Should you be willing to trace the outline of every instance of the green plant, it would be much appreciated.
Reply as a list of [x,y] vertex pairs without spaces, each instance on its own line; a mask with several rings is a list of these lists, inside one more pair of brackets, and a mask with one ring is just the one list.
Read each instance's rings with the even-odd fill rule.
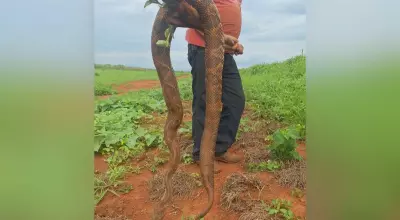
[[145,167],[146,166],[151,172],[155,173],[157,171],[157,167],[164,164],[166,161],[167,163],[167,158],[166,158],[155,156],[153,159],[153,161],[146,161]]
[[186,153],[182,155],[182,159],[184,164],[192,164],[194,162],[191,154],[187,153]]
[[[165,30],[164,34],[166,39],[164,40],[159,40],[156,42],[157,46],[166,47],[170,47],[170,42],[171,38],[173,38],[174,31],[176,30],[176,27],[172,25],[168,25],[169,27]],[[144,6],[144,8],[145,8],[151,4],[156,4],[160,6],[158,7],[167,7],[166,3],[161,3],[157,0],[147,0]]]
[[113,95],[118,93],[111,87],[113,86],[107,85],[96,83],[95,85],[94,92],[95,96],[109,95]]
[[249,125],[250,121],[248,117],[243,117],[241,120],[237,134],[237,137],[241,137],[241,135],[245,132],[249,132],[251,130],[251,126]]
[[299,198],[303,197],[304,194],[302,190],[297,188],[295,188],[291,190],[291,195],[294,197]]
[[136,168],[132,168],[131,172],[132,170],[132,173],[136,174],[140,174],[141,173],[141,169],[143,169],[139,166],[134,167]]
[[123,184],[119,189],[118,187],[117,191],[123,194],[126,194],[133,190],[133,186],[130,184]]
[[303,139],[303,141],[306,137],[306,126],[304,125],[298,124],[297,123],[296,128],[299,134],[300,139]]
[[270,120],[274,120],[280,122],[285,126],[290,126],[298,124],[305,125],[306,117],[305,110],[306,112],[306,60],[304,56],[297,56],[285,61],[268,64],[261,64],[240,70],[245,91],[247,103],[252,105],[254,114],[259,117]]
[[131,157],[136,156],[143,152],[143,150],[138,148],[136,149],[131,149],[125,146],[122,147],[117,149],[109,148],[106,149],[108,150],[104,150],[108,152],[108,156],[106,159],[106,161],[110,167],[114,167],[124,163],[128,161]]
[[251,172],[272,171],[273,171],[277,170],[281,168],[281,164],[277,161],[268,160],[260,163],[251,163],[247,165],[247,169]]
[[178,131],[180,132],[178,133],[186,134],[191,132],[192,128],[192,121],[189,121],[182,124],[184,125],[180,127]]
[[290,210],[292,206],[291,202],[283,199],[274,199],[269,206],[264,203],[264,201],[262,201],[262,205],[268,213],[270,215],[282,217],[286,220],[293,220],[296,218],[292,211]]
[[166,158],[156,157],[158,156],[154,157],[154,164],[157,166],[163,165],[167,160]]
[[119,194],[115,191],[119,191],[123,193],[124,193],[128,192],[133,189],[133,187],[129,189],[129,186],[125,185],[124,186],[124,181],[122,181],[126,174],[131,168],[132,167],[124,166],[116,166],[114,167],[109,167],[106,173],[102,174],[96,175],[94,181],[94,196],[95,204],[96,204],[101,201],[106,194],[106,193],[110,192],[117,196],[119,196]]
[[[181,217],[181,220],[195,220],[196,219],[195,216],[192,215],[192,216],[185,217],[183,214]],[[204,218],[199,219],[202,220],[204,220]]]
[[161,144],[162,140],[162,133],[158,130],[149,130],[144,128],[139,125],[140,119],[147,117],[150,112],[165,112],[165,107],[162,102],[150,97],[141,99],[135,96],[127,96],[112,99],[97,101],[95,111],[94,131],[95,129],[94,146],[94,152],[114,153],[115,149],[126,147],[134,154],[139,154],[144,151],[146,147],[152,147]]
[[287,129],[278,129],[278,130],[274,132],[272,136],[267,137],[267,141],[268,140],[272,141],[272,144],[269,145],[269,149],[271,153],[271,157],[277,160],[283,161],[296,159],[294,160],[300,160],[301,158],[297,151],[296,150],[297,144],[296,142],[299,137],[297,130],[293,128],[289,128]]
[[107,177],[108,176],[103,175],[101,176],[95,176],[94,181],[94,199],[95,205],[99,203],[103,198],[106,194],[106,193],[110,192],[116,195],[117,196],[119,196],[118,193],[117,193],[112,189],[113,183],[110,183],[110,182]]

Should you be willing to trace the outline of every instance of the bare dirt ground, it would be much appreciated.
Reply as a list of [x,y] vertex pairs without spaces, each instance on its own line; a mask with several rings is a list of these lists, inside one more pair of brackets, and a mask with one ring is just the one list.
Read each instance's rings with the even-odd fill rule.
[[[117,91],[118,95],[124,94],[131,91],[136,91],[144,89],[151,89],[160,87],[160,83],[159,80],[136,80],[138,81],[133,81],[121,84],[122,85],[115,85],[111,86]],[[180,79],[191,77],[190,73],[186,75],[182,75],[177,77],[178,81]],[[110,97],[110,95],[106,95],[102,96],[99,96],[100,99],[104,99]]]
[[[272,125],[262,123],[260,127],[250,132],[244,132],[234,146],[231,147],[230,151],[240,155],[244,158],[239,164],[228,164],[220,163],[216,164],[222,169],[220,173],[215,174],[215,193],[214,206],[205,218],[207,220],[248,220],[279,219],[277,218],[267,218],[265,209],[260,206],[262,200],[268,204],[274,199],[278,198],[292,201],[292,210],[295,215],[304,219],[306,215],[306,208],[305,187],[303,187],[301,196],[293,196],[291,183],[295,182],[296,186],[302,186],[301,177],[305,169],[300,171],[302,165],[296,164],[290,166],[281,172],[274,173],[270,172],[264,172],[250,173],[246,171],[246,162],[261,160],[268,156],[265,148],[266,142],[265,137]],[[150,220],[154,205],[160,195],[160,183],[158,174],[163,170],[164,165],[159,167],[155,173],[143,168],[139,174],[131,173],[127,175],[125,181],[133,186],[131,192],[118,196],[108,192],[95,208],[96,220]],[[207,203],[207,194],[199,179],[200,169],[196,164],[185,164],[181,163],[178,170],[178,174],[174,176],[174,192],[175,196],[172,203],[166,211],[165,220],[181,220],[182,216],[186,217],[197,214],[204,209]],[[152,88],[159,85],[157,81],[133,82],[119,87],[121,92],[131,89]],[[140,158],[131,162],[132,167],[143,164],[146,160],[160,154],[160,148],[148,152]],[[107,165],[102,156],[95,155],[95,169],[99,172],[107,171]],[[182,152],[191,152],[191,141],[190,136],[182,136]],[[191,103],[185,101],[184,105],[185,111],[184,121],[191,121]],[[303,158],[306,158],[306,144],[300,142],[297,150]],[[156,116],[150,123],[164,124],[165,118]],[[248,116],[252,113],[246,109],[244,115]]]

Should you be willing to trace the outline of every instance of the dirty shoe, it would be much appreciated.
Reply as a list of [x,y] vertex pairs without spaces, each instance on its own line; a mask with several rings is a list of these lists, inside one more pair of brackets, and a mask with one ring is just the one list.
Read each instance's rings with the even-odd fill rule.
[[226,152],[226,153],[220,156],[215,158],[218,161],[226,163],[236,163],[240,162],[241,158],[240,156],[233,154],[229,152]]
[[[221,168],[219,167],[218,163],[214,162],[214,173],[217,174],[215,173],[220,173],[221,172]],[[200,168],[200,161],[195,161],[195,162]]]

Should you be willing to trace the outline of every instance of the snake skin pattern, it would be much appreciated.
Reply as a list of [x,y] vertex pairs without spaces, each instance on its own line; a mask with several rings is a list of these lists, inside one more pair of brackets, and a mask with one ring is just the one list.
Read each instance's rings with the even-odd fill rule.
[[159,40],[166,40],[164,33],[171,23],[176,27],[185,27],[194,28],[203,32],[206,44],[205,53],[206,81],[206,107],[205,126],[201,142],[200,163],[200,168],[202,181],[208,195],[208,204],[204,211],[197,215],[195,219],[201,219],[209,212],[213,205],[214,197],[214,153],[222,106],[221,98],[222,94],[222,72],[224,61],[224,36],[217,8],[212,0],[163,0],[167,7],[160,7],[153,25],[151,41],[151,49],[154,64],[156,68],[161,85],[168,112],[167,120],[164,129],[164,139],[170,151],[170,157],[164,175],[164,181],[166,188],[163,197],[154,209],[153,219],[163,219],[165,207],[171,200],[172,196],[172,177],[177,169],[180,162],[180,150],[179,139],[177,131],[182,122],[183,114],[183,109],[176,77],[171,64],[170,53],[170,48],[157,46],[156,43]]

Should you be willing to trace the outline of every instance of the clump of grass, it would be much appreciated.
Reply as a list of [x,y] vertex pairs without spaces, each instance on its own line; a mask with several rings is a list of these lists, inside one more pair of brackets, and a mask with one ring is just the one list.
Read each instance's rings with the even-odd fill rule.
[[260,146],[256,147],[249,148],[245,150],[244,159],[246,164],[257,164],[268,160],[269,158],[269,151],[264,147],[260,147],[262,146],[261,144],[263,143],[260,143]]
[[[178,170],[172,177],[173,195],[174,197],[185,198],[191,196],[194,190],[202,185],[200,179],[200,174],[193,174],[186,172]],[[165,185],[163,179],[165,174],[156,174],[150,179],[148,183],[150,198],[151,201],[156,201],[161,199],[164,193]]]
[[275,220],[269,216],[267,210],[263,207],[261,203],[257,203],[257,204],[252,207],[252,208],[247,210],[240,215],[239,220],[256,220],[254,219],[261,220]]
[[254,205],[254,201],[252,198],[248,198],[248,194],[244,195],[245,192],[258,191],[258,192],[263,189],[263,185],[261,181],[257,177],[253,175],[247,175],[235,173],[228,177],[223,187],[220,202],[221,206],[225,209],[237,212],[242,212],[249,209],[250,207]]
[[292,205],[290,201],[277,198],[279,199],[275,199],[269,204],[267,204],[263,201],[260,202],[253,206],[251,209],[247,210],[240,215],[239,220],[255,220],[253,219],[262,220],[298,220],[302,219],[296,216],[295,216],[291,209]]
[[158,167],[164,164],[168,161],[168,157],[156,156],[154,156],[153,160],[151,162],[147,162],[146,165],[149,170],[154,173],[157,171],[157,167]]
[[94,183],[94,190],[95,204],[98,204],[104,197],[108,192],[112,193],[117,196],[120,194],[125,194],[129,192],[133,189],[132,185],[126,183],[123,179],[125,178],[126,174],[134,172],[135,168],[128,166],[124,166],[110,166],[109,167],[106,173],[101,173],[95,174]]
[[251,172],[273,171],[275,171],[281,167],[281,163],[277,161],[271,160],[269,158],[269,152],[266,148],[258,147],[254,147],[252,148],[247,149],[246,148],[244,157],[247,170]]
[[117,217],[102,216],[96,215],[94,220],[131,220],[125,216],[115,216]]
[[306,163],[303,159],[299,161],[294,161],[288,162],[286,163],[284,168],[281,170],[277,172],[277,179],[279,184],[286,187],[297,188],[303,190],[306,188]]
[[193,146],[193,142],[189,137],[185,136],[181,136],[180,147],[181,161],[185,164],[190,164],[194,162],[192,156]]
[[117,94],[117,91],[112,88],[113,87],[109,85],[99,84],[101,83],[96,83],[95,86],[95,90],[94,92],[95,96],[112,95]]

